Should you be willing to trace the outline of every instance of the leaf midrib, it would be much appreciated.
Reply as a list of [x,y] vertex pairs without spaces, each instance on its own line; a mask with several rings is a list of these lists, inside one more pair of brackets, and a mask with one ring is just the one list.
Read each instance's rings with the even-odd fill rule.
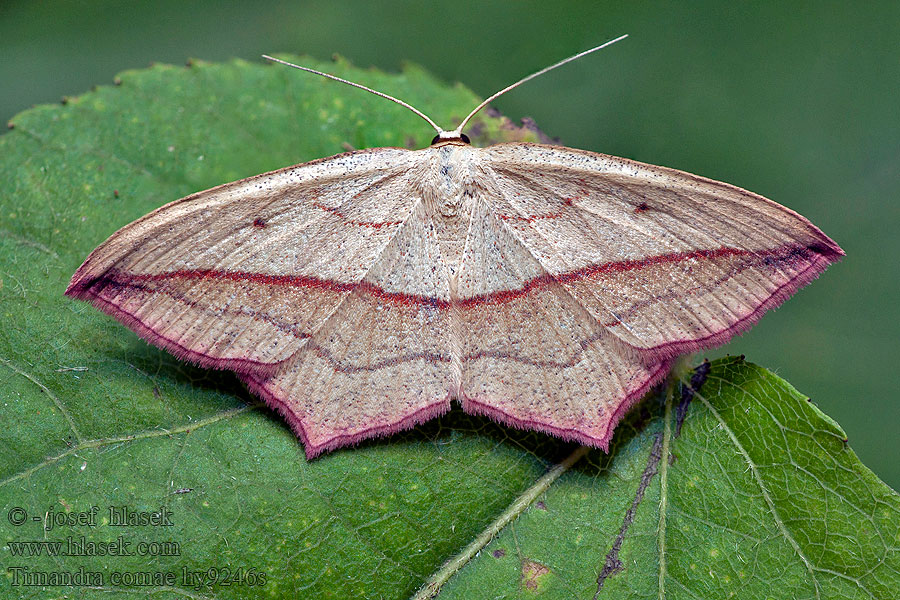
[[502,530],[520,515],[562,475],[590,451],[588,446],[580,446],[562,461],[549,470],[532,485],[521,494],[467,546],[458,554],[447,561],[436,571],[416,593],[411,600],[426,600],[434,597],[448,580],[457,573]]
[[145,439],[168,436],[181,433],[188,433],[193,431],[265,406],[261,403],[253,403],[241,407],[220,412],[203,419],[167,429],[158,428],[119,436],[87,440],[71,446],[64,451],[56,455],[50,456],[41,462],[26,468],[0,481],[0,487],[26,477],[43,468],[59,461],[82,450],[91,449],[113,444],[131,442]]
[[659,473],[660,477],[660,490],[659,513],[657,544],[659,557],[658,588],[658,596],[661,600],[665,598],[665,585],[666,565],[665,561],[666,551],[666,521],[668,509],[668,498],[667,494],[668,488],[667,473],[668,469],[671,438],[671,429],[672,407],[675,379],[671,377],[667,385],[665,406],[663,438],[660,461]]

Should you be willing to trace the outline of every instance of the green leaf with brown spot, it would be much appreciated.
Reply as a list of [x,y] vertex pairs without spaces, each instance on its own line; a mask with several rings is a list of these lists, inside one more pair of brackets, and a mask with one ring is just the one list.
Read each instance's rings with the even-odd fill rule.
[[[134,334],[89,306],[62,297],[68,279],[90,250],[116,229],[166,202],[210,186],[355,147],[426,144],[434,133],[407,111],[356,90],[284,69],[238,62],[182,67],[161,66],[122,74],[120,86],[101,87],[61,106],[40,106],[13,118],[14,129],[0,136],[0,502],[0,598],[185,598],[408,597],[430,581],[443,597],[663,597],[887,598],[900,586],[900,500],[855,458],[838,427],[786,383],[764,370],[733,358],[715,362],[676,436],[678,390],[646,399],[620,428],[610,455],[583,451],[550,437],[504,428],[457,411],[406,433],[344,449],[309,463],[285,423],[258,403],[230,373],[199,370],[141,342]],[[305,60],[301,61],[401,97],[450,127],[478,101],[466,88],[441,84],[415,66],[394,75]],[[484,116],[475,127],[481,142],[537,138],[536,133]],[[108,519],[126,513],[152,523],[115,526]]]

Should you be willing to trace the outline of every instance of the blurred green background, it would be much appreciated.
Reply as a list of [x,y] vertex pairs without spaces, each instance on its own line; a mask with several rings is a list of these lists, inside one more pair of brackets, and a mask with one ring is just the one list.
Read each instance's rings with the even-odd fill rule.
[[746,187],[799,211],[842,245],[848,256],[747,334],[708,356],[739,352],[785,377],[843,426],[861,459],[895,489],[900,488],[898,340],[900,336],[900,244],[896,230],[900,213],[900,2],[620,2],[474,1],[439,3],[416,1],[202,2],[6,1],[0,7],[0,116],[5,120],[36,103],[54,102],[109,82],[117,72],[158,62],[183,63],[189,56],[218,62],[235,56],[258,61],[261,53],[288,52],[326,58],[337,52],[363,67],[397,70],[403,61],[417,62],[445,81],[460,81],[484,97],[542,66],[626,32],[630,39],[528,84],[493,104],[513,120],[530,115],[546,133],[569,145],[681,169]]

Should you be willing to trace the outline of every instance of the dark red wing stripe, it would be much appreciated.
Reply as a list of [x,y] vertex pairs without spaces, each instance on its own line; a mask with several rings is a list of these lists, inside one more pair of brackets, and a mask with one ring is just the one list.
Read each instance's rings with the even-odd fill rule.
[[[556,283],[566,283],[578,281],[602,274],[632,271],[661,264],[733,256],[754,256],[763,262],[802,259],[810,260],[814,255],[823,255],[831,262],[841,256],[836,250],[822,244],[813,244],[808,247],[789,245],[770,250],[755,251],[726,247],[715,249],[663,254],[636,260],[615,261],[587,266],[574,271],[553,276],[548,274],[531,279],[520,288],[512,290],[500,290],[487,294],[461,299],[454,304],[461,308],[485,304],[500,304],[513,301],[535,289]],[[256,284],[316,289],[326,289],[337,292],[357,291],[369,294],[388,303],[404,305],[426,305],[438,309],[450,308],[448,301],[431,297],[387,291],[376,285],[366,282],[346,283],[309,276],[287,275],[274,275],[250,272],[199,269],[195,270],[181,270],[156,274],[140,274],[127,276],[133,281],[180,279],[203,279],[226,280]]]
[[264,312],[256,311],[246,306],[240,306],[236,308],[221,308],[198,302],[182,293],[174,289],[147,286],[138,282],[139,277],[131,276],[119,273],[109,272],[104,276],[93,280],[90,289],[91,296],[98,297],[107,289],[120,290],[134,290],[147,293],[164,294],[189,307],[212,316],[218,316],[224,314],[230,314],[248,316],[267,323],[287,334],[302,340],[309,337],[308,333],[297,330],[295,324],[276,319]]

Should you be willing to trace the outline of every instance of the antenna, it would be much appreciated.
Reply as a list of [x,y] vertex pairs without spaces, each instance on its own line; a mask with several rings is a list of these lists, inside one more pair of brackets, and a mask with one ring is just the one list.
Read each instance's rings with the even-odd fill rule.
[[435,122],[419,110],[407,103],[385,93],[370,88],[360,84],[323,72],[310,68],[298,65],[266,55],[261,55],[265,58],[271,61],[315,74],[364,90],[381,97],[392,101],[408,109],[425,120],[440,134],[445,133]]
[[495,99],[528,81],[563,65],[611,45],[628,37],[627,33],[600,45],[574,55],[542,69],[525,77],[501,90],[492,95],[475,108],[460,124],[451,134],[455,134],[454,137],[458,137],[462,129],[473,116]]
[[628,37],[627,33],[595,47],[581,52],[542,69],[523,78],[490,96],[480,104],[465,117],[457,128],[449,132],[442,129],[424,113],[407,103],[387,94],[339,77],[307,67],[298,65],[266,55],[261,55],[268,60],[325,77],[369,92],[380,97],[390,100],[408,109],[429,123],[438,133],[435,141],[442,140],[462,139],[462,129],[474,115],[494,100],[526,82],[563,65],[611,45]]

